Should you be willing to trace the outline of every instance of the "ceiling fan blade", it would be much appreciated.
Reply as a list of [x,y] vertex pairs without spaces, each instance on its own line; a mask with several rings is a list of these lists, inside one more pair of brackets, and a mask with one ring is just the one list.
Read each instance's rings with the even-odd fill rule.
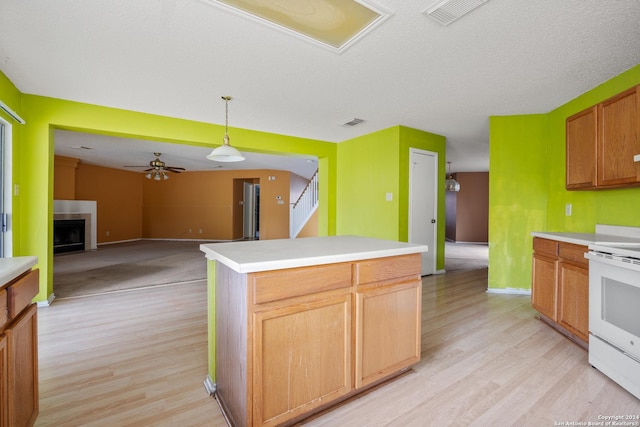
[[186,169],[181,167],[165,166],[165,169],[169,170],[171,169],[176,170],[180,170],[184,171]]
[[122,166],[125,167],[148,167],[148,165],[124,165],[126,166]]
[[175,170],[171,168],[166,168],[168,169],[164,169],[168,172],[176,173],[180,173],[183,172],[179,170]]

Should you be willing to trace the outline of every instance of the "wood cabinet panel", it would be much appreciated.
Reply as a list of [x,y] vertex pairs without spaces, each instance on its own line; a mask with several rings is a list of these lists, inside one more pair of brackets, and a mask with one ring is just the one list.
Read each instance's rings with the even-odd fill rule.
[[560,242],[559,246],[558,255],[561,258],[565,261],[569,261],[578,264],[584,265],[588,265],[588,260],[584,256],[588,249],[585,246],[581,245],[572,244],[564,242]]
[[7,325],[9,320],[8,315],[7,293],[6,289],[0,289],[0,335]]
[[276,425],[301,415],[323,404],[350,392],[352,388],[351,359],[351,294],[329,296],[321,301],[315,300],[308,303],[302,303],[256,314],[254,324],[254,367],[253,371],[254,409],[254,425]]
[[557,258],[552,258],[547,256],[534,253],[533,257],[532,278],[532,304],[535,309],[549,318],[555,321],[557,320],[556,309],[557,299],[556,301],[557,291]]
[[254,304],[260,304],[272,301],[342,288],[351,286],[352,267],[351,263],[341,263],[317,266],[313,268],[306,267],[265,272],[253,273],[249,276],[253,286],[254,296],[253,300]]
[[622,93],[599,104],[598,117],[600,147],[598,155],[598,185],[611,186],[626,184],[632,184],[637,182],[637,171],[633,156],[640,153],[640,112],[638,107],[640,95],[638,93],[640,87],[636,87]]
[[410,276],[419,276],[421,268],[421,259],[419,254],[412,254],[410,255],[398,256],[394,257],[364,260],[356,263],[356,275],[355,282],[359,285],[371,283],[385,284],[388,280],[395,281]]
[[7,377],[8,373],[8,367],[7,363],[8,357],[7,340],[6,336],[0,334],[0,427],[9,427],[8,420],[8,402],[7,389],[8,381]]
[[563,326],[583,340],[588,342],[588,334],[589,278],[588,269],[569,263],[559,262],[559,293],[558,322]]
[[543,255],[554,257],[558,255],[559,242],[553,240],[535,237],[533,239],[533,246],[534,252]]
[[[571,338],[578,337],[575,341],[583,345],[588,342],[588,260],[584,258],[584,253],[588,250],[586,246],[538,238],[534,238],[533,270],[532,281],[532,306],[546,318],[547,322]],[[540,249],[552,250],[557,247],[557,256],[553,256],[551,251],[546,252]]]
[[421,280],[415,280],[405,284],[385,287],[373,287],[359,291],[357,295],[356,310],[357,321],[356,325],[355,369],[356,387],[361,387],[375,382],[391,374],[416,363],[420,360],[421,308]]
[[566,186],[567,190],[578,189],[601,189],[640,185],[640,166],[634,160],[634,155],[640,154],[640,86],[636,86],[572,116],[566,119]]
[[597,108],[594,106],[568,118],[566,122],[566,185],[567,189],[573,189],[593,187],[596,185],[596,164],[597,142]]
[[33,304],[23,311],[5,332],[7,337],[8,361],[7,359],[8,369],[7,381],[8,387],[8,418],[9,426],[16,427],[32,426],[37,418],[39,408],[38,395],[38,367],[37,344],[37,304]]
[[9,318],[12,319],[16,317],[23,309],[30,305],[32,300],[37,294],[39,290],[39,270],[36,269],[29,272],[12,282],[7,288],[7,299]]

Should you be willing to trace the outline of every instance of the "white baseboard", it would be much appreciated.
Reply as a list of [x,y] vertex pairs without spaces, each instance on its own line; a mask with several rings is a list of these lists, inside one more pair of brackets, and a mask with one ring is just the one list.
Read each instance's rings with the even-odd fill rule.
[[37,304],[38,307],[47,307],[51,305],[55,298],[55,296],[52,292],[47,299],[46,301],[38,301]]
[[203,383],[205,389],[209,395],[210,396],[214,396],[216,391],[216,385],[213,381],[209,375],[207,375]]
[[531,295],[531,290],[529,289],[506,288],[488,288],[486,293],[501,294],[523,295]]

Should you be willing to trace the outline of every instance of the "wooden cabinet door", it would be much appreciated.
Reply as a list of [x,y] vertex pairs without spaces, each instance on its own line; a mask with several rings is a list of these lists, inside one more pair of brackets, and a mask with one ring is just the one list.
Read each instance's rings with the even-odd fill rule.
[[420,279],[385,287],[368,286],[358,291],[356,303],[355,388],[367,385],[414,364],[420,360],[421,344],[421,288],[422,283]]
[[21,427],[34,425],[39,410],[38,399],[38,367],[37,344],[37,304],[32,304],[24,310],[5,332],[7,337],[8,361],[8,410],[9,426],[14,427]]
[[638,178],[637,168],[633,159],[634,155],[640,154],[640,113],[638,104],[640,103],[639,87],[635,87],[599,104],[598,117],[598,122],[600,144],[598,156],[598,175],[597,184],[602,186],[636,183]]
[[558,297],[559,301],[558,314],[558,323],[584,341],[588,341],[588,335],[589,279],[588,269],[574,264],[563,262],[559,263]]
[[7,339],[5,335],[0,335],[0,427],[8,427],[8,410],[7,387],[8,380],[7,377],[8,373],[7,360]]
[[348,393],[352,390],[351,345],[351,294],[346,292],[314,295],[306,298],[295,298],[295,304],[285,301],[278,307],[254,314],[253,406],[253,425],[276,426]]
[[557,258],[554,258],[534,253],[533,257],[532,278],[532,306],[539,312],[552,320],[557,321],[556,311],[557,279]]
[[595,106],[567,118],[566,125],[566,189],[574,189],[595,187],[596,183],[597,121],[597,108]]

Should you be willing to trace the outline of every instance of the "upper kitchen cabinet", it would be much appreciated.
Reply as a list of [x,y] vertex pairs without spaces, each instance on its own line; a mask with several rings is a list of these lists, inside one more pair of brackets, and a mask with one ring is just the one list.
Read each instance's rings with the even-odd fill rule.
[[636,86],[568,118],[566,122],[566,152],[566,189],[595,189],[614,188],[640,184],[639,165],[634,162],[634,155],[640,154],[640,86]]
[[597,123],[597,107],[594,106],[568,118],[566,124],[566,185],[567,189],[578,189],[596,187],[596,181]]

